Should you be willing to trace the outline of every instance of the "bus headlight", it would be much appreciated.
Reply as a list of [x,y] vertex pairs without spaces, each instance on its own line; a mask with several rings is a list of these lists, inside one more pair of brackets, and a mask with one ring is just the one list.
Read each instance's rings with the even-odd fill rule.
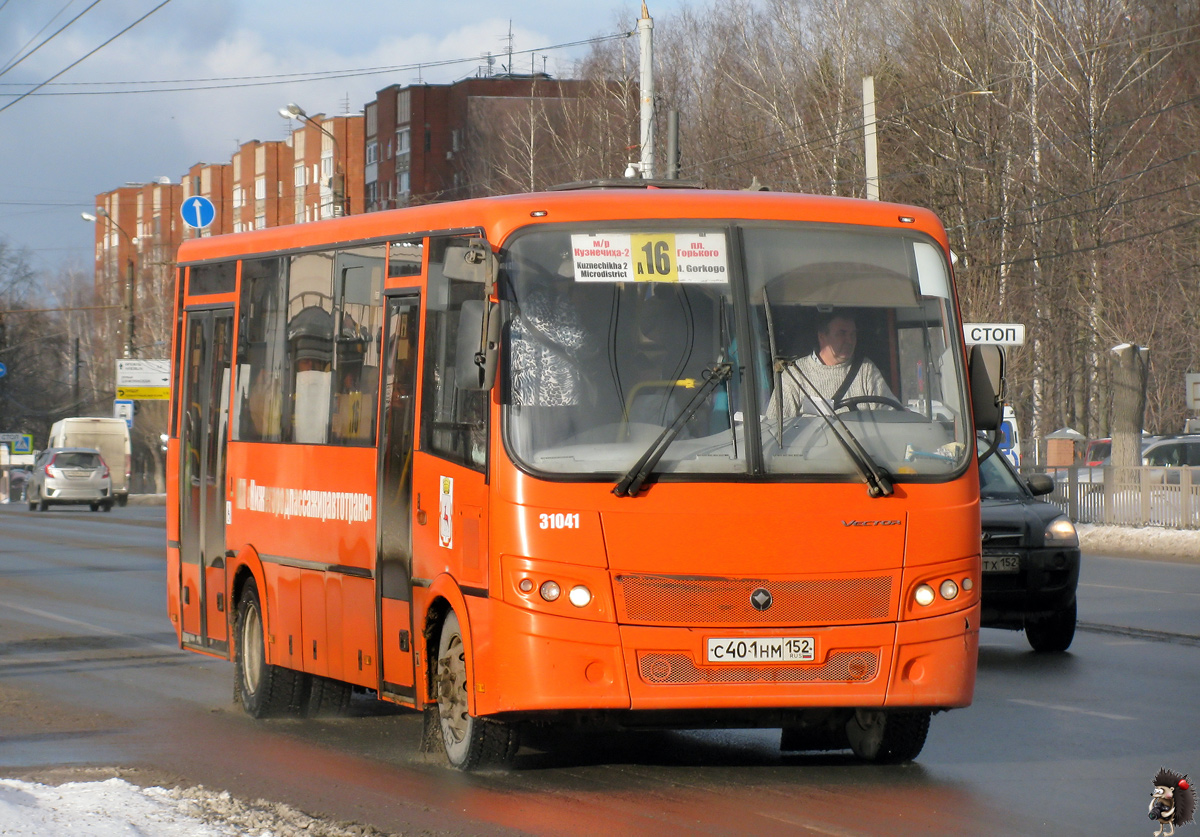
[[553,581],[544,581],[539,590],[541,596],[545,601],[550,602],[556,601],[561,596],[561,589],[558,583]]
[[569,600],[574,606],[582,608],[588,605],[592,599],[592,595],[589,589],[582,585],[578,585],[569,590]]
[[939,591],[943,599],[948,600],[952,600],[958,596],[959,589],[956,583],[950,579],[946,579],[940,584]]
[[914,597],[917,603],[922,606],[927,606],[933,603],[935,596],[935,591],[929,584],[921,584],[916,589],[914,593]]

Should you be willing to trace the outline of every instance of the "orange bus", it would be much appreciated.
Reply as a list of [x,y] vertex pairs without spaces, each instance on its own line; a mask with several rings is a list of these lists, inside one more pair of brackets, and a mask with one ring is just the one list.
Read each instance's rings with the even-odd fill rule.
[[437,204],[188,241],[179,250],[168,471],[168,608],[182,648],[235,661],[236,696],[253,717],[344,711],[355,689],[425,712],[427,730],[459,770],[512,757],[527,722],[659,727],[780,728],[784,750],[849,748],[866,760],[897,761],[918,756],[933,713],[971,703],[979,630],[980,536],[975,429],[998,427],[1002,357],[964,346],[945,231],[931,212],[909,206],[781,193],[592,188]]

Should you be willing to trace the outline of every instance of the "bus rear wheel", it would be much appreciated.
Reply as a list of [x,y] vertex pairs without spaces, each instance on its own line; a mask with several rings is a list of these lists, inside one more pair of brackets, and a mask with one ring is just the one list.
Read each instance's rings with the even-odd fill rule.
[[458,616],[451,610],[443,623],[439,644],[434,683],[439,721],[443,746],[450,765],[459,770],[468,771],[487,764],[503,765],[511,762],[519,746],[518,730],[514,725],[482,718],[470,714],[469,707],[470,682],[466,664],[465,647]]
[[308,683],[303,673],[266,663],[264,624],[260,599],[254,579],[249,578],[239,600],[236,624],[237,651],[235,666],[239,699],[248,714],[256,718],[299,713]]
[[890,764],[910,761],[916,758],[924,747],[931,719],[931,712],[918,710],[890,711],[858,709],[846,724],[846,732],[852,750],[858,757],[870,762]]

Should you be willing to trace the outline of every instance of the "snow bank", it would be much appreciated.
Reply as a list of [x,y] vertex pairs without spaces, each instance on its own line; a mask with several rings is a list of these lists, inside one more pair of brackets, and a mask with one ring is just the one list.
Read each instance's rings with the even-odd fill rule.
[[1151,558],[1159,557],[1200,562],[1200,530],[1182,530],[1153,527],[1125,527],[1090,524],[1076,524],[1082,548],[1085,553]]
[[131,837],[142,834],[157,837],[343,837],[383,837],[382,833],[368,826],[332,823],[315,819],[287,806],[261,801],[249,804],[232,798],[228,793],[213,793],[202,788],[166,789],[159,787],[140,788],[119,778],[95,782],[71,782],[54,786],[0,778],[0,835],[7,837]]

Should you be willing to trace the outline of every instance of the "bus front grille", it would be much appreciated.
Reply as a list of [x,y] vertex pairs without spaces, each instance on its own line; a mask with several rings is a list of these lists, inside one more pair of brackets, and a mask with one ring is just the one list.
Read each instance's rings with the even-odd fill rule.
[[[620,623],[687,626],[694,625],[808,625],[826,623],[857,623],[895,618],[895,605],[892,600],[893,580],[891,576],[770,581],[758,579],[652,575],[617,575],[615,586],[617,614]],[[769,605],[762,606],[769,597]]]
[[879,670],[878,654],[868,651],[833,652],[823,665],[734,665],[698,667],[689,654],[680,652],[646,652],[638,655],[638,666],[641,679],[648,684],[661,685],[703,683],[789,683],[838,681],[861,682],[872,680]]

